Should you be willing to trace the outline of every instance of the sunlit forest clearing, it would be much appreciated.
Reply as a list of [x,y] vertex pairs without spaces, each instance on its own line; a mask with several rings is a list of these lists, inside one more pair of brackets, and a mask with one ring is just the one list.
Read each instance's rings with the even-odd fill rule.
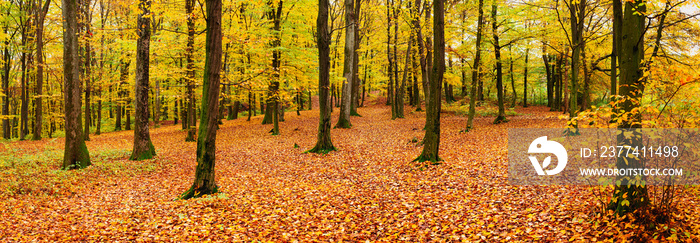
[[[696,0],[554,0],[259,0],[11,0],[0,2],[0,241],[265,241],[280,242],[337,241],[598,242],[699,242],[700,236],[698,175],[700,108],[700,2]],[[587,144],[594,129],[611,131],[611,144],[573,149],[572,144]],[[578,170],[585,158],[611,174],[589,177]],[[648,171],[685,171],[679,174],[648,175]],[[541,128],[552,128],[560,137],[539,134]],[[587,184],[574,183],[585,176]],[[662,145],[651,141],[675,141]]]

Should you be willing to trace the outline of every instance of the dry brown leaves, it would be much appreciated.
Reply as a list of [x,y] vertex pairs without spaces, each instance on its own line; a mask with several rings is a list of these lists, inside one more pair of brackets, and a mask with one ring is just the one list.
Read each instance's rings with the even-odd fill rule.
[[[525,115],[510,117],[508,123],[493,126],[491,117],[477,118],[473,132],[459,133],[466,125],[466,118],[443,113],[440,154],[446,163],[420,171],[411,162],[422,150],[411,141],[423,137],[424,112],[408,112],[406,119],[390,120],[390,110],[382,104],[358,109],[362,117],[352,117],[353,129],[332,129],[332,140],[339,150],[326,155],[302,154],[315,144],[319,111],[303,111],[301,117],[289,112],[280,124],[281,136],[269,136],[270,125],[260,125],[262,116],[225,122],[218,130],[216,176],[222,193],[211,197],[184,201],[173,200],[190,186],[194,176],[196,143],[184,143],[185,134],[178,125],[152,129],[152,138],[159,156],[152,161],[127,162],[128,152],[116,158],[107,158],[84,170],[56,173],[59,163],[44,166],[33,184],[57,189],[5,196],[0,201],[0,241],[100,241],[107,240],[130,241],[197,241],[208,240],[335,241],[342,240],[365,241],[593,241],[614,238],[634,239],[640,233],[621,221],[597,216],[593,213],[596,203],[591,189],[574,186],[511,186],[507,184],[507,127],[561,127],[565,124],[544,107],[520,108],[516,111]],[[131,148],[132,130],[93,136],[88,146],[93,155],[99,157],[99,151]],[[20,154],[63,149],[62,139],[20,142],[8,145]],[[698,193],[683,195],[680,218],[698,213]],[[58,187],[45,179],[66,175],[75,179]],[[688,227],[696,240],[700,231],[697,218],[690,218]],[[337,108],[332,118],[337,118]]]

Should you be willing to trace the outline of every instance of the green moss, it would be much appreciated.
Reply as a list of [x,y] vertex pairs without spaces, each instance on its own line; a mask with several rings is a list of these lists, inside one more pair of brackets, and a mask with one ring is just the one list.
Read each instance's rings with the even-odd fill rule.
[[352,125],[349,120],[341,118],[340,118],[338,122],[334,127],[335,128],[343,128],[347,129],[352,127]]

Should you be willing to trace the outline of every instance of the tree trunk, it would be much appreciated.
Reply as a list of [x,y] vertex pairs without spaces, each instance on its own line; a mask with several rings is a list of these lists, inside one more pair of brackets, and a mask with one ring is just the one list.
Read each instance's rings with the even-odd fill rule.
[[65,145],[62,169],[77,169],[86,167],[91,164],[89,153],[82,135],[81,122],[80,116],[81,110],[81,96],[79,73],[79,66],[80,59],[78,53],[78,44],[77,1],[64,0],[62,6],[64,29],[63,33],[64,51],[63,55],[64,77],[64,85],[65,93],[64,97],[65,125]]
[[526,48],[525,51],[525,60],[523,75],[524,75],[523,80],[523,107],[528,107],[527,98],[528,93],[527,92],[527,87],[528,69],[529,49],[530,48]]
[[[622,99],[621,104],[616,107],[614,113],[628,113],[621,117],[629,117],[619,121],[618,128],[625,130],[641,128],[642,117],[640,112],[635,112],[640,106],[640,102],[645,86],[643,77],[644,43],[645,17],[646,9],[645,0],[636,0],[632,2],[625,2],[625,6],[623,18],[623,24],[620,29],[621,42],[619,51],[620,67],[620,95]],[[617,179],[620,184],[615,186],[611,202],[607,205],[609,210],[614,210],[617,214],[622,215],[640,208],[645,207],[649,203],[647,191],[643,179],[639,182],[639,178],[631,178],[627,176],[618,176]],[[617,158],[616,166],[620,169],[644,167],[642,159],[634,157],[621,157]],[[632,137],[626,137],[624,133],[620,133],[617,137],[617,146],[641,146],[641,134],[633,132]]]
[[509,62],[509,68],[511,83],[511,88],[513,95],[512,103],[510,107],[514,107],[516,106],[517,98],[517,94],[515,86],[514,77],[514,70],[513,65],[514,67],[514,62],[512,57],[513,55],[511,47],[513,45],[509,45]]
[[438,157],[440,138],[440,120],[441,98],[440,86],[443,81],[443,75],[445,68],[445,49],[444,26],[444,0],[435,0],[433,4],[434,10],[434,19],[433,23],[434,37],[434,55],[432,75],[430,82],[430,91],[431,95],[428,101],[426,116],[426,132],[423,142],[424,146],[421,155],[413,161],[422,162],[429,161],[433,164],[437,164],[442,160]]
[[[11,139],[11,132],[9,114],[9,102],[11,96],[9,92],[9,81],[10,77],[11,61],[12,61],[10,51],[9,52],[10,40],[11,38],[6,38],[4,43],[3,64],[2,87],[4,96],[2,98],[3,102],[2,111],[3,118],[2,122],[3,126],[3,139]],[[8,27],[9,23],[5,24],[4,29],[5,34],[8,34]],[[7,17],[10,13],[10,8],[7,8]]]
[[125,84],[128,77],[128,71],[130,63],[123,60],[121,60],[120,67],[120,81],[117,85],[117,92],[118,98],[116,104],[116,114],[115,131],[119,131],[122,130],[122,121],[123,111],[122,107],[124,96],[123,85]]
[[272,64],[273,74],[272,81],[268,87],[269,89],[267,105],[267,110],[265,113],[262,124],[273,124],[272,135],[278,135],[279,131],[280,105],[279,84],[281,57],[281,51],[276,49],[281,46],[281,39],[280,35],[281,27],[281,18],[283,6],[283,1],[279,0],[277,7],[269,6],[271,8],[267,14],[267,19],[273,22],[272,30],[274,34],[274,37],[271,45],[273,49],[272,54]]
[[477,87],[480,81],[482,76],[481,63],[481,46],[484,24],[483,8],[483,4],[484,0],[479,0],[478,11],[477,29],[476,36],[476,51],[474,59],[474,63],[472,67],[472,80],[470,94],[470,102],[467,125],[464,131],[466,132],[470,131],[473,127],[473,123],[475,112],[476,101],[478,97],[477,92]]
[[46,14],[50,5],[50,1],[46,0],[44,5],[40,10],[41,4],[41,0],[37,0],[38,4],[35,5],[35,17],[36,53],[37,65],[36,74],[35,109],[34,107],[35,115],[35,120],[33,130],[33,140],[41,140],[43,119],[43,106],[42,102],[43,88],[42,89],[43,81],[44,60],[43,47],[43,26]]
[[622,0],[612,0],[613,18],[613,31],[612,35],[613,40],[611,62],[611,75],[610,86],[611,100],[617,95],[617,68],[618,70],[617,63],[620,55],[619,55],[621,40],[621,32],[623,12],[622,5]]
[[345,0],[344,7],[345,5],[345,23],[346,27],[344,59],[344,81],[342,85],[342,96],[339,119],[334,128],[349,128],[352,126],[349,119],[351,111],[354,64],[355,42],[356,26],[355,15],[353,6],[354,2],[353,0]]
[[361,116],[357,111],[357,107],[359,106],[359,101],[360,85],[358,63],[359,65],[359,52],[361,40],[359,28],[361,5],[362,0],[355,0],[354,10],[354,20],[355,24],[354,31],[354,39],[353,62],[353,66],[352,71],[353,74],[351,91],[352,97],[351,95],[350,116]]
[[[584,22],[586,6],[586,1],[580,1],[577,3],[571,3],[569,6],[570,14],[572,50],[570,77],[571,85],[568,110],[570,119],[576,116],[578,112],[578,93],[579,89],[578,80],[579,68],[581,61],[581,51],[584,45],[583,41]],[[576,124],[571,124],[576,127]]]
[[190,189],[180,196],[181,199],[187,199],[204,195],[216,193],[218,190],[215,179],[216,134],[218,129],[218,125],[220,74],[222,63],[222,44],[221,21],[221,0],[206,0],[207,23],[206,46],[206,54],[203,83],[203,87],[201,107],[199,132],[197,144],[197,164],[194,182]]
[[498,124],[503,122],[507,122],[505,115],[504,95],[503,84],[502,75],[503,77],[502,71],[501,48],[499,44],[498,30],[497,13],[497,4],[495,1],[492,5],[492,14],[491,12],[493,35],[493,41],[494,51],[496,62],[496,84],[498,104],[498,114],[496,118],[493,123]]
[[151,0],[141,0],[139,4],[139,8],[141,12],[138,17],[137,24],[138,28],[137,55],[135,89],[135,123],[133,149],[129,160],[141,160],[153,158],[156,154],[155,149],[150,138],[148,110],[149,94],[149,73],[150,59],[149,55],[151,30],[150,16]]
[[328,27],[328,16],[329,0],[319,0],[319,4],[317,22],[317,44],[319,55],[319,81],[318,85],[319,97],[319,106],[320,112],[319,123],[316,146],[306,152],[319,153],[323,153],[324,154],[336,150],[332,143],[330,134],[331,130],[331,116],[330,112],[331,106],[329,93],[330,79],[329,70],[330,72],[330,50],[329,45],[330,39],[330,35]]
[[186,47],[186,59],[187,65],[186,73],[187,93],[187,107],[186,118],[182,122],[187,124],[187,136],[185,140],[187,142],[195,142],[196,126],[195,101],[194,92],[194,77],[195,79],[194,61],[193,57],[194,53],[195,17],[193,13],[195,4],[193,0],[185,0],[185,4],[187,20],[188,36]]

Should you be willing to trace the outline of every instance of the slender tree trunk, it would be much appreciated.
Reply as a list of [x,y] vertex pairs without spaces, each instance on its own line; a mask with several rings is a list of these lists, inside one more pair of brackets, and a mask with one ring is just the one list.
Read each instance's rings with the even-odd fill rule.
[[496,118],[493,123],[498,124],[503,122],[507,122],[505,115],[504,95],[503,84],[503,80],[501,53],[501,47],[499,44],[498,28],[497,15],[497,4],[495,1],[492,5],[492,14],[491,12],[493,35],[493,41],[494,51],[496,62],[496,84],[498,104],[498,114]]
[[617,81],[618,75],[617,68],[617,63],[620,56],[619,54],[621,42],[621,33],[623,12],[622,5],[622,0],[612,0],[613,18],[613,40],[611,62],[611,75],[610,86],[611,100],[617,95]]
[[122,124],[123,108],[122,104],[124,104],[123,99],[124,101],[124,96],[123,85],[125,84],[128,77],[128,73],[130,62],[125,62],[127,61],[122,60],[120,64],[120,81],[117,85],[117,90],[118,98],[116,104],[116,112],[115,131],[119,131],[122,130]]
[[513,55],[511,47],[513,45],[510,45],[509,48],[509,62],[509,69],[511,81],[511,89],[513,93],[513,97],[511,107],[515,107],[516,106],[517,98],[517,94],[515,86],[514,77],[514,70],[513,65],[514,67],[514,62],[512,57]]
[[319,55],[319,81],[318,85],[319,97],[319,105],[320,111],[319,124],[317,136],[317,142],[315,147],[306,152],[319,153],[327,153],[336,150],[332,143],[330,134],[331,130],[331,116],[330,112],[331,106],[329,93],[330,79],[329,70],[330,72],[330,50],[329,45],[330,39],[330,35],[328,27],[328,16],[329,0],[318,0],[319,4],[317,22],[317,44]]
[[46,0],[45,4],[41,8],[41,0],[37,0],[38,4],[35,5],[35,16],[36,54],[37,63],[36,76],[35,105],[34,112],[35,110],[35,120],[33,130],[33,140],[41,140],[42,135],[43,113],[43,105],[42,101],[43,89],[42,87],[43,83],[44,58],[43,51],[43,26],[46,14],[50,5],[50,1]]
[[[10,40],[12,38],[6,38],[4,45],[3,61],[4,61],[2,81],[2,87],[4,96],[2,96],[3,103],[2,110],[2,115],[4,116],[3,123],[3,139],[11,139],[11,132],[9,114],[9,102],[11,96],[9,90],[9,81],[10,77],[11,61],[12,61],[10,51],[9,52]],[[4,28],[4,32],[8,35],[8,27],[9,23],[7,23]],[[7,12],[8,17],[11,11],[8,7]]]
[[528,107],[527,99],[528,93],[527,94],[528,76],[528,66],[529,52],[529,48],[526,48],[525,51],[525,60],[523,75],[524,75],[523,80],[523,107]]
[[444,0],[435,0],[433,4],[434,10],[434,19],[433,23],[434,37],[434,55],[432,75],[430,82],[430,90],[431,95],[426,110],[426,132],[423,142],[424,146],[421,155],[413,161],[421,162],[429,161],[433,164],[438,164],[441,160],[438,155],[440,140],[440,120],[441,98],[440,86],[443,81],[443,75],[445,68],[445,49],[444,26]]
[[77,14],[78,6],[77,1],[63,0],[62,5],[64,29],[63,36],[64,52],[63,56],[64,76],[64,85],[65,93],[64,97],[65,115],[65,145],[62,169],[74,169],[87,167],[91,164],[89,153],[82,135],[81,122],[80,116],[81,110],[80,83],[79,74],[78,35],[77,31],[78,27],[77,18]]
[[135,85],[135,120],[134,139],[132,153],[129,160],[141,160],[153,158],[156,154],[155,149],[150,138],[148,110],[149,94],[149,73],[150,59],[149,55],[151,30],[150,16],[151,0],[141,0],[139,4],[139,8],[141,12],[138,17],[137,24],[138,28],[137,53],[136,76]]
[[466,132],[470,131],[473,127],[473,123],[475,112],[476,101],[478,97],[477,92],[477,86],[481,79],[482,68],[481,59],[481,52],[482,48],[481,44],[482,40],[484,24],[483,8],[483,4],[484,0],[479,0],[478,9],[477,31],[476,34],[476,51],[474,59],[474,63],[472,67],[472,80],[471,84],[468,119],[466,127],[464,131]]
[[359,104],[360,85],[358,63],[359,65],[359,53],[361,38],[359,29],[361,5],[362,0],[355,0],[354,9],[354,20],[355,24],[354,31],[354,39],[353,62],[353,66],[352,71],[353,74],[351,92],[352,96],[351,97],[350,116],[361,116],[357,111]]
[[399,87],[399,92],[397,92],[396,106],[397,108],[396,118],[404,118],[404,92],[406,89],[406,83],[409,82],[408,78],[409,78],[408,74],[410,69],[411,61],[411,52],[413,37],[413,32],[410,32],[409,39],[407,44],[404,69],[402,80]]
[[[429,98],[430,93],[429,82],[430,72],[427,59],[426,51],[427,47],[425,46],[420,23],[420,16],[416,16],[414,23],[414,27],[417,33],[418,54],[420,58],[419,58],[421,69],[421,78],[424,96],[426,101],[426,105]],[[416,9],[421,5],[421,0],[415,0]],[[423,11],[427,11],[426,6],[425,8],[426,4]],[[420,107],[420,104],[417,105]]]
[[183,123],[187,123],[187,136],[185,140],[187,142],[195,142],[196,126],[194,83],[195,74],[194,65],[194,48],[195,16],[193,13],[195,4],[193,0],[185,0],[185,4],[187,20],[188,36],[186,48],[186,57],[187,67],[186,72],[187,94],[187,106],[186,119],[183,119]]
[[342,96],[339,119],[334,128],[349,128],[352,126],[349,119],[351,111],[353,78],[355,50],[356,18],[354,11],[354,0],[345,0],[344,7],[345,5],[345,17],[346,21],[345,23],[346,27],[344,60],[344,81],[342,85]]
[[206,0],[207,23],[206,46],[206,54],[203,83],[203,89],[201,107],[199,133],[197,143],[197,163],[194,182],[190,189],[180,196],[181,199],[187,199],[204,195],[216,193],[218,189],[216,182],[215,172],[216,136],[218,128],[218,122],[220,83],[220,74],[222,63],[222,44],[221,21],[221,11],[222,5],[221,0]]

